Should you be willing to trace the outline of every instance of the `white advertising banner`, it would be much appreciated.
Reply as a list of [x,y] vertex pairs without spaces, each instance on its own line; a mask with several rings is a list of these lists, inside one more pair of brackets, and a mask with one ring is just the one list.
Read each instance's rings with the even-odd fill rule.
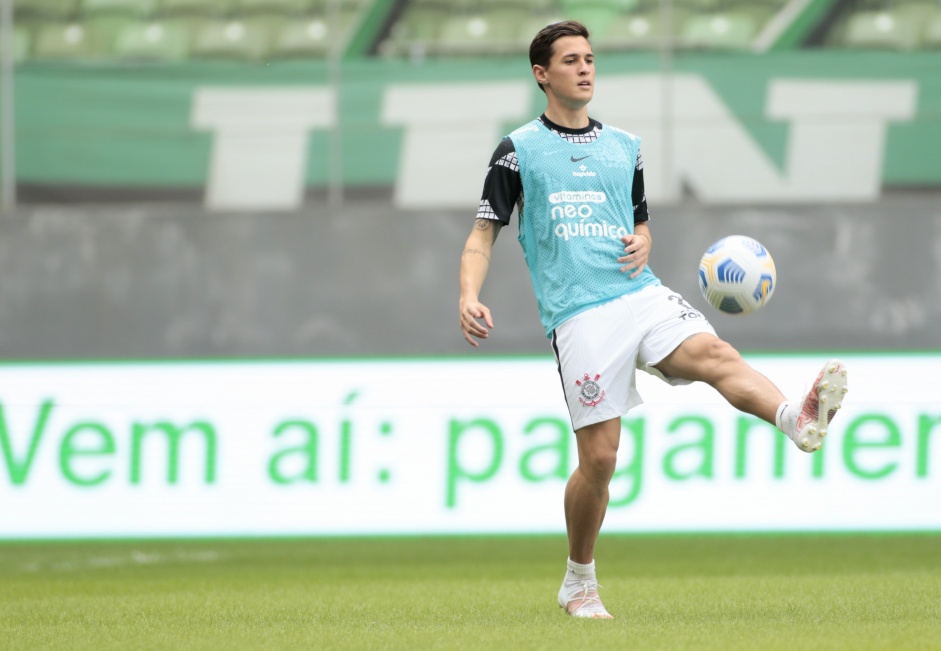
[[[14,364],[0,365],[0,538],[304,535],[563,532],[562,495],[578,457],[553,358],[483,358],[431,360]],[[708,386],[671,387],[640,372],[637,385],[646,402],[623,419],[621,445],[604,532],[844,530],[941,530],[941,355],[843,355],[849,370],[849,392],[821,452],[806,455],[768,424],[733,410]],[[821,355],[749,356],[748,360],[789,395],[801,395],[826,359]]]

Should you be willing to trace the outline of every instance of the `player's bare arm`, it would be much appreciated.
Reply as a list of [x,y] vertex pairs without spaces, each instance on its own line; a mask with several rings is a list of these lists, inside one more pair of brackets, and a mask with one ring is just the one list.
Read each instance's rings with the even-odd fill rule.
[[460,295],[459,306],[461,330],[466,341],[476,348],[479,344],[476,339],[487,339],[490,330],[494,327],[489,308],[479,302],[479,294],[489,269],[492,247],[502,226],[498,220],[478,218],[466,242],[462,255],[460,269]]
[[648,262],[652,242],[649,227],[645,221],[634,224],[634,233],[620,238],[624,245],[625,254],[617,259],[623,265],[620,269],[621,273],[633,270],[630,277],[634,278],[641,274]]

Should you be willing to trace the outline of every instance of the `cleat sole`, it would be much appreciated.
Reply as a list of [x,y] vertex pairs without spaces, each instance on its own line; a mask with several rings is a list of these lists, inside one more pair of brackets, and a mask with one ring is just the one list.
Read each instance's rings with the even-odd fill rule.
[[[821,449],[823,440],[828,435],[828,426],[838,410],[842,408],[842,402],[841,398],[847,394],[848,390],[846,378],[848,373],[840,360],[830,360],[824,367],[810,392],[804,400],[801,419],[806,419],[795,437],[800,448],[806,452],[813,452]],[[829,394],[835,394],[833,404],[830,403]],[[807,407],[807,402],[816,399]]]

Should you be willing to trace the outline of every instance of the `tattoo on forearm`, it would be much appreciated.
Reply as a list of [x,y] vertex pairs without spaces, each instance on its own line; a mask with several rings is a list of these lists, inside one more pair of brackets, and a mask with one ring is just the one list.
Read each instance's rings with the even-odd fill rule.
[[492,238],[491,242],[495,242],[498,235],[503,225],[501,222],[492,219],[482,218],[477,218],[475,221],[475,229],[483,231],[491,231]]
[[478,254],[482,256],[489,262],[490,258],[488,254],[481,250],[472,248],[464,249],[463,255],[474,254]]

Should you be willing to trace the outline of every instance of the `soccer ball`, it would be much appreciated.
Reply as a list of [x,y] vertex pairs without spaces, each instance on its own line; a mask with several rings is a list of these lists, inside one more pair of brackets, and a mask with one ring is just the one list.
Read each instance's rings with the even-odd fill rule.
[[732,235],[717,241],[706,250],[701,259],[698,273],[701,292],[710,305],[724,313],[737,315],[753,313],[765,305],[772,295],[776,285],[776,271],[771,255],[763,245],[751,238],[739,235]]

